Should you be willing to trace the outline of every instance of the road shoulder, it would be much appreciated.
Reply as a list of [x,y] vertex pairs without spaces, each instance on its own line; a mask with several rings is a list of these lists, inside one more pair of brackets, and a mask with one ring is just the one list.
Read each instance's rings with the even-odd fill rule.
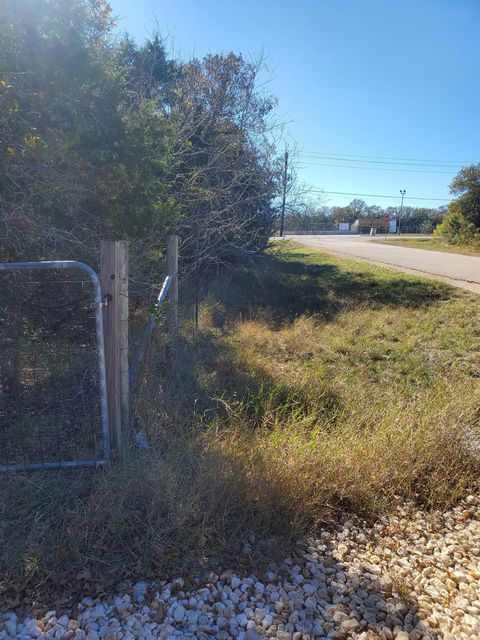
[[315,247],[297,238],[293,241],[314,250],[330,254],[340,258],[350,258],[360,262],[382,266],[398,271],[414,275],[423,276],[435,280],[444,282],[452,286],[472,292],[476,294],[480,294],[480,285],[479,283],[462,280],[440,275],[434,274],[430,272],[418,269],[401,266],[385,261],[369,259],[350,253],[335,250],[325,247]]

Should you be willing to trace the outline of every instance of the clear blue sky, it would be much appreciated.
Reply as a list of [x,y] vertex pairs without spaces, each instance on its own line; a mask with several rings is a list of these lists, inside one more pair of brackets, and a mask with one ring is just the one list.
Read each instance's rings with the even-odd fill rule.
[[[448,184],[463,162],[480,162],[480,0],[111,0],[112,9],[119,18],[119,29],[128,31],[139,43],[158,25],[181,58],[228,51],[254,55],[263,51],[272,70],[271,91],[279,99],[279,112],[288,122],[289,134],[301,150],[330,156],[302,156],[300,160],[315,163],[301,165],[300,177],[316,188],[328,191],[399,196],[399,188],[407,189],[406,204],[434,206],[442,202],[409,200],[409,196],[450,199]],[[327,204],[346,205],[353,196],[329,195]],[[398,200],[364,197],[369,204],[396,205]],[[398,157],[403,164],[383,164],[367,161],[380,159],[395,163]],[[358,158],[332,158],[338,154],[345,156],[363,156],[364,163]]]

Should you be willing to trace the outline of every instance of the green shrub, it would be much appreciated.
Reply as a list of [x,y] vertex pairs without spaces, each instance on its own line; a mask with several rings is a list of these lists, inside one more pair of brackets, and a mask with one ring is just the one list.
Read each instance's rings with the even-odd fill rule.
[[450,204],[447,214],[442,222],[435,230],[434,235],[442,238],[447,242],[453,244],[471,244],[480,243],[480,230],[476,228],[474,224],[468,221],[464,216],[457,201]]

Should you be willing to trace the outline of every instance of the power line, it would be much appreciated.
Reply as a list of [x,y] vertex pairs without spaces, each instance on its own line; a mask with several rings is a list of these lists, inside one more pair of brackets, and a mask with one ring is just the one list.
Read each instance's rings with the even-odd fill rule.
[[335,157],[331,156],[311,155],[300,153],[298,155],[305,158],[305,161],[334,161],[351,162],[372,164],[393,165],[426,167],[441,168],[445,168],[449,166],[457,168],[461,166],[460,164],[447,163],[443,163],[438,162],[433,164],[427,164],[415,161],[407,161],[403,162],[378,160],[356,159],[352,157],[343,157],[339,156]]
[[298,168],[305,168],[305,166],[335,167],[340,168],[348,169],[367,170],[386,171],[397,172],[420,173],[446,174],[451,175],[456,172],[454,170],[446,171],[427,170],[411,169],[398,169],[386,167],[361,167],[349,165],[340,165],[328,163],[320,163],[300,161],[301,166]]
[[399,160],[419,162],[443,163],[458,164],[475,164],[477,161],[467,160],[438,160],[414,158],[391,157],[387,156],[378,156],[347,154],[333,154],[315,151],[304,151],[300,154],[319,155],[328,156],[332,157],[337,156],[356,158],[365,158],[381,160]]
[[[368,194],[356,193],[344,192],[328,191],[320,189],[312,189],[312,192],[331,195],[341,195],[356,196],[374,198],[380,198],[393,199],[398,200],[399,196],[375,194]],[[433,197],[416,197],[410,196],[406,199],[412,200],[429,201],[439,201],[447,203],[451,201],[445,199]]]

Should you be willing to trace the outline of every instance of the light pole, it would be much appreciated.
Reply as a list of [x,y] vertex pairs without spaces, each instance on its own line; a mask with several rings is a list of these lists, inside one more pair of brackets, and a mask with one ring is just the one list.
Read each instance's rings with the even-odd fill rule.
[[398,218],[398,225],[397,234],[400,235],[400,223],[403,211],[403,203],[406,190],[402,189],[400,189],[401,197],[401,203],[400,210]]

